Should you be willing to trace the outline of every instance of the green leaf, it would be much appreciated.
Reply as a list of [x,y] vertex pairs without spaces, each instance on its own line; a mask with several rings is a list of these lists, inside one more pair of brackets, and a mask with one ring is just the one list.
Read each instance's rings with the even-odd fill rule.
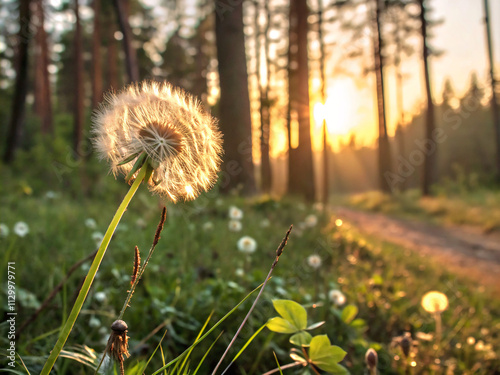
[[284,319],[280,317],[275,317],[270,319],[269,319],[267,323],[267,328],[274,332],[291,334],[289,333],[295,333],[298,331],[296,327],[291,323],[287,320]]
[[357,306],[353,305],[347,305],[343,310],[341,316],[342,321],[343,321],[348,324],[353,320],[358,313],[358,309]]
[[320,321],[322,322],[318,322],[311,325],[306,328],[306,330],[312,330],[317,328],[323,325],[324,323],[325,325],[325,321]]
[[310,343],[309,353],[309,357],[312,363],[316,366],[325,371],[333,373],[338,373],[339,369],[338,362],[342,361],[346,354],[344,350],[337,346],[332,346],[329,339],[327,335],[321,335],[313,337]]
[[356,328],[363,328],[367,325],[366,324],[365,320],[358,318],[359,319],[354,319],[350,324],[351,327]]
[[279,314],[286,320],[287,320],[296,328],[295,332],[303,330],[307,327],[307,313],[304,307],[297,303],[293,301],[289,300],[274,300],[273,303],[274,307]]
[[300,347],[304,346],[308,347],[312,338],[312,337],[309,333],[305,331],[301,331],[301,332],[294,334],[289,340],[292,344]]

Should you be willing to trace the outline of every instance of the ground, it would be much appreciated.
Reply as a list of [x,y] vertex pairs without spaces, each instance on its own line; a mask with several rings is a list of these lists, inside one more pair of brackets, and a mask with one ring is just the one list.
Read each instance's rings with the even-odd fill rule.
[[367,235],[376,237],[384,241],[391,242],[409,249],[425,257],[429,257],[456,274],[472,280],[496,292],[500,292],[499,276],[500,272],[500,234],[496,233],[484,234],[473,228],[461,226],[455,226],[443,227],[419,221],[390,217],[383,214],[365,212],[345,207],[336,207],[335,211],[337,216],[357,227],[362,232]]

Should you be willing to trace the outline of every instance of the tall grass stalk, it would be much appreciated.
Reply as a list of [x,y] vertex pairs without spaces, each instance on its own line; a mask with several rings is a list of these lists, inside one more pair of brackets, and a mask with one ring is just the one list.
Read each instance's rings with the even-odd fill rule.
[[148,179],[152,171],[149,163],[145,163],[144,167],[141,168],[134,182],[118,208],[106,232],[92,264],[85,279],[84,283],[75,302],[68,318],[62,329],[58,339],[42,370],[41,375],[48,375],[53,367],[58,357],[66,342],[80,312],[108,246],[113,234],[121,219],[131,200],[135,194],[143,180]]

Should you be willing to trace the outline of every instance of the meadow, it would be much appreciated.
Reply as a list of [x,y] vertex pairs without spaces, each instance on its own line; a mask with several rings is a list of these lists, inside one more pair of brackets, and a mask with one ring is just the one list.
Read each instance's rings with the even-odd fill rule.
[[[351,374],[369,373],[364,358],[368,348],[375,349],[378,357],[377,371],[381,374],[496,374],[500,366],[500,299],[482,288],[459,279],[442,268],[404,249],[363,236],[334,212],[319,205],[307,205],[296,199],[273,199],[269,197],[240,198],[237,192],[223,197],[214,190],[189,203],[168,204],[166,222],[160,240],[124,317],[127,322],[131,357],[125,361],[126,374],[153,373],[185,350],[195,341],[208,319],[206,331],[264,281],[275,256],[275,251],[290,225],[294,225],[287,245],[257,305],[221,367],[219,374],[245,344],[250,343],[226,373],[261,374],[283,366],[283,373],[317,374],[331,373],[300,359],[308,354],[291,334],[270,331],[265,325],[268,320],[279,315],[273,305],[273,300],[290,300],[302,305],[307,313],[307,323],[309,336],[327,335],[331,343],[347,352],[340,364]],[[0,195],[3,297],[7,296],[7,262],[15,262],[17,329],[31,316],[77,262],[88,257],[97,247],[116,207],[126,191],[126,184],[102,172],[90,162],[78,172],[71,170],[64,181],[42,182],[35,176],[43,170],[34,168],[21,178],[16,176],[16,168],[1,171],[8,177]],[[134,246],[138,246],[144,259],[153,239],[163,203],[141,187],[119,225],[80,315],[54,371],[58,374],[91,374],[106,347],[111,325],[123,305],[130,282],[134,261]],[[39,373],[69,312],[90,264],[88,260],[77,266],[57,294],[22,331],[16,341],[18,355],[13,373]],[[211,373],[255,298],[255,293],[193,350],[183,367],[169,368],[170,373]],[[422,298],[429,290],[446,294],[448,305],[442,313],[430,312],[434,307],[422,306]],[[7,323],[3,320],[0,340],[3,354],[8,346]],[[108,365],[108,373],[118,373],[117,366]],[[2,303],[2,313],[6,316],[6,304]],[[3,368],[9,360],[1,357]]]

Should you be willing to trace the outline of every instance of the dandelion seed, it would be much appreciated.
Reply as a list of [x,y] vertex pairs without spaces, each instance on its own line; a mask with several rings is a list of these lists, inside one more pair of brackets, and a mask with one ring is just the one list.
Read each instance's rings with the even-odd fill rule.
[[189,200],[196,198],[201,191],[209,189],[215,183],[221,160],[222,146],[221,134],[217,128],[215,119],[203,109],[198,101],[180,89],[174,88],[169,83],[144,82],[140,84],[132,84],[119,93],[107,95],[106,102],[95,113],[93,119],[94,143],[101,157],[109,160],[114,174],[122,173],[126,175],[131,171],[139,156],[145,156],[154,170],[153,176],[148,182],[151,191],[175,201],[180,199]]
[[0,237],[7,237],[9,234],[9,229],[7,225],[3,223],[0,223]]
[[335,305],[340,306],[344,305],[346,301],[346,298],[344,294],[339,290],[334,289],[329,291],[328,296],[329,298]]
[[307,227],[311,228],[317,225],[318,221],[317,217],[316,216],[311,214],[306,217],[304,222],[306,226]]
[[243,211],[240,209],[234,206],[231,206],[229,209],[229,218],[233,220],[241,220],[243,217]]
[[251,254],[255,252],[257,248],[257,242],[252,238],[248,236],[244,236],[238,241],[237,246],[239,250],[240,251],[246,254]]
[[16,235],[20,237],[25,237],[29,232],[29,226],[24,222],[20,221],[15,224],[13,230]]
[[95,229],[97,226],[97,225],[96,221],[92,218],[87,218],[85,221],[85,226],[91,229]]
[[237,232],[241,231],[242,227],[242,225],[240,221],[236,220],[230,220],[228,226],[230,231]]
[[427,292],[423,297],[421,302],[422,306],[427,312],[432,313],[440,313],[444,311],[448,308],[448,300],[446,296],[442,293],[435,291]]
[[321,258],[317,255],[312,255],[307,258],[307,262],[310,267],[314,269],[318,269],[322,264],[322,262]]

